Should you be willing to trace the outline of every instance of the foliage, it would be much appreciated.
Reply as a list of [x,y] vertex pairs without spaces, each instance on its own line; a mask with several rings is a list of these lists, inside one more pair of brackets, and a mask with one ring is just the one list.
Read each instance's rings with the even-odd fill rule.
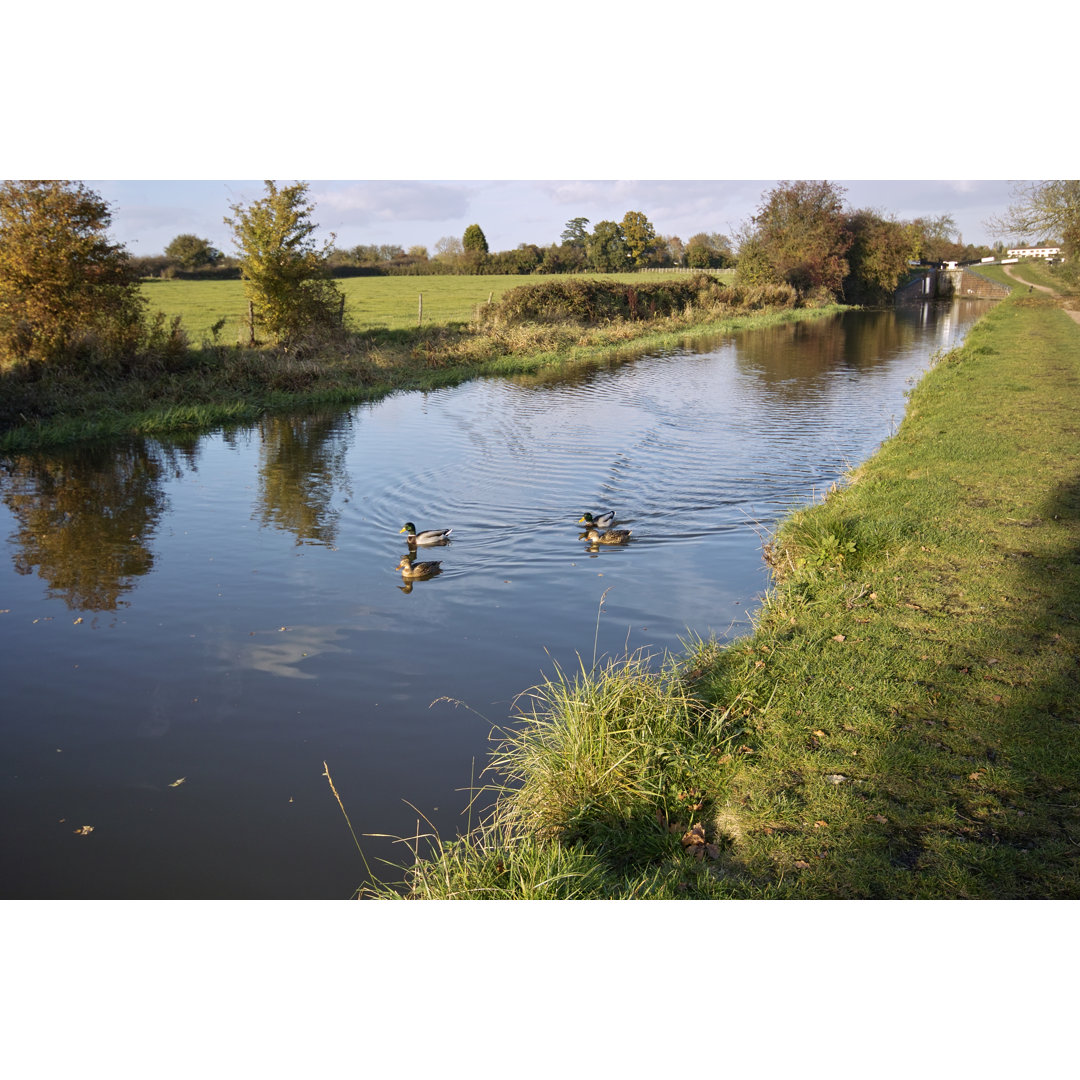
[[593,325],[614,319],[635,319],[665,317],[682,311],[689,305],[710,304],[719,299],[724,287],[707,275],[694,275],[685,278],[627,284],[616,280],[573,277],[520,286],[505,293],[492,314],[494,319],[507,324],[571,322],[583,325]]
[[254,308],[256,319],[277,341],[288,342],[310,332],[324,332],[338,325],[341,300],[340,292],[328,276],[327,260],[333,244],[333,233],[322,249],[317,248],[311,234],[319,227],[311,219],[313,207],[307,200],[308,185],[302,182],[279,188],[271,181],[265,181],[266,195],[248,205],[234,204],[229,207],[234,217],[223,219],[231,227],[240,256],[245,291]]
[[846,300],[853,303],[882,303],[890,301],[908,273],[908,261],[915,258],[918,247],[918,237],[914,227],[883,217],[871,210],[861,210],[847,215],[847,228],[853,240],[848,252],[849,273],[844,282],[844,295]]
[[465,252],[487,253],[489,249],[487,240],[481,228],[478,224],[471,224],[465,230],[462,240],[462,245]]
[[568,221],[565,228],[560,237],[565,244],[577,245],[582,247],[586,245],[589,235],[587,227],[590,219],[583,217],[576,217]]
[[216,266],[223,257],[222,253],[212,246],[209,241],[198,237],[193,234],[180,234],[173,239],[165,249],[165,255],[185,270],[194,270],[210,266]]
[[[816,182],[798,181],[782,183],[767,193],[752,221],[755,245],[754,258],[764,263],[772,274],[806,294],[825,291],[838,297],[849,269],[846,257],[851,241],[844,218],[842,201],[844,190],[827,181]],[[752,272],[756,277],[743,276],[743,280],[760,280],[764,268],[756,265]]]
[[613,273],[630,269],[631,260],[621,225],[615,222],[605,220],[598,222],[587,243],[588,262],[591,269],[601,273]]
[[0,187],[0,361],[116,363],[135,355],[142,337],[143,300],[125,248],[109,242],[106,232],[112,217],[108,206],[97,194],[80,183],[64,181],[5,181]]
[[647,265],[655,251],[658,239],[654,227],[643,212],[629,210],[624,216],[621,223],[621,229],[628,256],[634,267],[641,267]]
[[686,265],[695,268],[722,268],[734,266],[736,262],[729,239],[721,234],[697,233],[686,244],[685,253]]

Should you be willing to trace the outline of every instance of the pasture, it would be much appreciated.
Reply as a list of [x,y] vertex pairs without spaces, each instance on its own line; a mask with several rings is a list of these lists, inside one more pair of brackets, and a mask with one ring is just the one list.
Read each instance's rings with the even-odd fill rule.
[[[500,299],[503,293],[519,285],[556,279],[562,275],[432,275],[340,278],[335,281],[346,299],[346,321],[355,330],[398,330],[416,327],[421,294],[423,299],[423,325],[431,326],[472,320],[479,304]],[[210,337],[211,327],[222,318],[226,320],[217,340],[224,345],[247,340],[247,302],[242,281],[215,281],[146,279],[142,287],[151,312],[161,310],[169,317],[179,315],[194,347]],[[647,272],[597,276],[629,282],[656,281],[660,275]],[[720,276],[731,276],[734,271],[713,271]]]

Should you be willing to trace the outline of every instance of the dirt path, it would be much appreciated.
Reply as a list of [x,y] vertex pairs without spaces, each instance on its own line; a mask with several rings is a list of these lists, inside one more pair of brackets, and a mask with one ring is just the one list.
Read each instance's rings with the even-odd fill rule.
[[[1032,288],[1056,298],[1060,298],[1060,295],[1050,288],[1045,286],[1031,283],[1024,281],[1012,272],[1012,268],[1007,265],[1003,267],[1005,274],[1014,280],[1020,285],[1029,285],[1029,291]],[[1066,314],[1080,325],[1080,310],[1072,310],[1066,307],[1062,307]]]

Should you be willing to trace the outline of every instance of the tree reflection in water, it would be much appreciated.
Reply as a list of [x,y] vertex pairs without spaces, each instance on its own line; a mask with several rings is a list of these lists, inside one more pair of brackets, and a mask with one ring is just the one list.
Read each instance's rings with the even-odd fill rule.
[[259,488],[257,514],[261,525],[271,525],[295,535],[297,544],[314,543],[331,547],[335,545],[340,511],[332,506],[335,492],[348,492],[348,476],[345,463],[349,441],[349,428],[342,423],[349,418],[339,411],[331,414],[267,417],[258,426],[260,441]]
[[47,583],[50,594],[63,599],[70,610],[109,611],[127,605],[123,597],[154,565],[149,544],[167,505],[161,482],[167,459],[175,455],[139,439],[120,445],[112,443],[46,455],[22,454],[7,462],[0,478],[1,496],[19,524],[10,541],[18,548],[13,560],[18,573],[26,575],[35,572]]

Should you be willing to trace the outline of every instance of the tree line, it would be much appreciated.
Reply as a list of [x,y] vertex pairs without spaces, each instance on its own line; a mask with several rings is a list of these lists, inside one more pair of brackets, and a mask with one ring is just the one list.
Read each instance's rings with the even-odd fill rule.
[[[782,182],[764,195],[756,211],[732,240],[720,234],[698,233],[687,242],[659,235],[644,213],[629,210],[619,222],[576,217],[568,221],[558,243],[545,248],[523,244],[510,252],[491,252],[480,224],[470,224],[461,238],[442,238],[432,256],[423,248],[360,246],[344,252],[335,247],[333,233],[321,246],[313,240],[317,226],[306,182],[279,187],[267,180],[262,198],[232,205],[223,221],[230,227],[237,254],[231,262],[207,241],[192,234],[177,235],[162,256],[187,273],[239,272],[258,324],[274,341],[288,343],[302,336],[342,332],[344,299],[333,277],[349,272],[537,273],[610,273],[670,265],[701,269],[734,267],[736,282],[745,285],[787,285],[805,302],[881,302],[891,298],[913,261],[976,260],[994,251],[962,244],[950,215],[904,222],[875,210],[847,208],[844,189],[828,181]],[[164,364],[188,348],[179,320],[148,314],[140,286],[146,264],[107,238],[112,212],[100,196],[80,183],[65,181],[6,181],[0,185],[0,365],[83,361],[123,369],[140,364]],[[1002,233],[1023,232],[1063,237],[1067,273],[1075,276],[1080,246],[1080,181],[1043,181],[1016,188],[1016,203],[992,225]]]

